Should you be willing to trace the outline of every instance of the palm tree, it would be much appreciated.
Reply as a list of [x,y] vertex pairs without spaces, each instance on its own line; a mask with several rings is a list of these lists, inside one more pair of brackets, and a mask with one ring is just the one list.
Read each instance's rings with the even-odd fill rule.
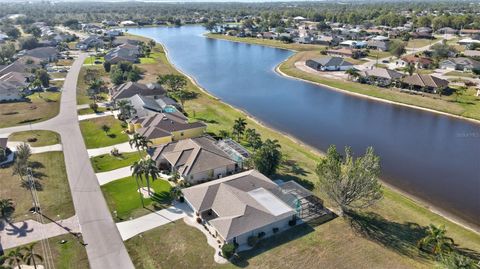
[[119,110],[119,118],[123,120],[130,118],[136,111],[130,102],[131,101],[125,100],[121,100],[117,102],[116,103],[116,104]]
[[151,196],[150,179],[154,181],[160,177],[160,171],[156,164],[156,163],[153,159],[149,158],[149,159],[143,161],[143,166],[144,175],[146,180],[148,193],[150,197]]
[[131,139],[130,138],[129,143],[130,147],[134,146],[137,150],[140,157],[141,157],[140,149],[146,150],[152,142],[145,137],[137,133],[135,133]]
[[177,186],[171,188],[170,193],[171,197],[176,200],[179,200],[182,195],[181,188]]
[[247,123],[245,119],[243,118],[239,118],[237,119],[236,119],[233,126],[232,135],[234,135],[237,137],[237,141],[239,141],[241,136],[244,134]]
[[27,173],[28,159],[31,155],[31,149],[29,145],[25,143],[16,146],[16,158],[13,169],[14,170],[14,174],[18,174],[19,175],[21,180],[23,181],[26,174]]
[[414,64],[408,64],[406,68],[407,73],[411,76],[412,76],[416,69]]
[[135,161],[130,168],[132,171],[132,177],[134,177],[136,181],[138,191],[139,191],[140,200],[141,200],[142,207],[145,207],[143,199],[143,196],[140,191],[140,187],[139,180],[143,180],[144,170],[143,160],[139,160],[141,161]]
[[12,267],[13,267],[15,264],[17,268],[21,269],[21,263],[25,262],[24,261],[24,256],[22,252],[22,248],[18,247],[17,248],[9,252],[7,256],[5,261],[8,265]]
[[350,80],[354,78],[358,78],[360,75],[357,69],[353,68],[351,68],[347,70],[344,72],[348,75],[348,79]]
[[7,219],[10,215],[15,209],[14,204],[12,199],[0,199],[0,218]]
[[89,83],[88,91],[90,96],[93,100],[93,101],[95,104],[97,100],[97,96],[103,89],[104,84],[103,80],[99,79],[95,79]]
[[444,226],[437,227],[432,224],[430,224],[427,231],[427,235],[418,242],[418,247],[423,250],[429,251],[431,253],[435,255],[441,255],[446,252],[450,252],[453,249],[454,243],[453,239],[446,236],[446,230]]
[[35,253],[33,249],[36,243],[34,243],[27,246],[22,249],[25,251],[23,258],[25,262],[29,265],[33,265],[35,269],[37,268],[37,264],[36,261],[43,261],[43,257],[40,255]]
[[258,133],[257,133],[255,129],[251,129],[251,128],[246,130],[245,134],[248,145],[254,149],[254,151],[259,148],[260,148],[262,144],[261,135]]

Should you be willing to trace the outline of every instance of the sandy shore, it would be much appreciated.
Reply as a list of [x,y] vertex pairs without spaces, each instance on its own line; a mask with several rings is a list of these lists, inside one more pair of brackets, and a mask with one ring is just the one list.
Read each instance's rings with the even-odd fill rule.
[[[245,114],[247,118],[264,127],[272,130],[283,135],[291,141],[304,147],[313,153],[324,156],[325,152],[319,150],[303,142],[294,136],[277,129],[259,120],[246,111],[242,109],[222,101],[221,99],[211,93],[200,85],[194,78],[177,67],[171,60],[167,49],[163,44],[159,43],[163,47],[168,61],[177,71],[184,75],[197,87],[205,94],[232,108]],[[480,226],[469,223],[461,219],[446,211],[436,207],[432,204],[395,187],[382,180],[382,184],[408,198],[420,206],[425,208],[430,211],[443,217],[454,223],[474,232],[480,234]],[[480,124],[480,121],[433,110],[405,104],[386,100],[384,99],[373,97],[351,92],[326,85],[290,76],[282,72],[279,68],[281,64],[288,60],[288,58],[284,61],[275,67],[275,71],[280,75],[291,79],[295,79],[321,86],[326,87],[330,89],[335,90],[360,97],[372,99],[372,100],[410,107],[427,111],[441,114],[475,122]]]

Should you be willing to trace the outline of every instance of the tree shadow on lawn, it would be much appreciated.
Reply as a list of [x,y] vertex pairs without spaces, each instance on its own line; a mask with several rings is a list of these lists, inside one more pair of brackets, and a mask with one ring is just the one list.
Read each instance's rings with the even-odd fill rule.
[[244,268],[248,266],[249,264],[248,260],[252,258],[279,246],[304,236],[314,231],[314,229],[308,224],[304,223],[294,227],[286,231],[277,234],[259,241],[255,247],[249,250],[240,252],[237,257],[232,260],[232,263],[236,266]]
[[364,237],[407,257],[414,259],[421,258],[426,259],[431,257],[427,253],[419,251],[417,247],[417,242],[427,235],[427,226],[420,226],[419,224],[410,222],[400,223],[390,221],[375,213],[371,212],[366,213],[350,212],[346,215],[354,231],[355,231]]
[[[43,191],[44,189],[42,184],[37,178],[33,179],[33,188],[37,191]],[[27,180],[23,180],[22,182],[21,180],[21,187],[27,190],[30,190],[30,184]]]

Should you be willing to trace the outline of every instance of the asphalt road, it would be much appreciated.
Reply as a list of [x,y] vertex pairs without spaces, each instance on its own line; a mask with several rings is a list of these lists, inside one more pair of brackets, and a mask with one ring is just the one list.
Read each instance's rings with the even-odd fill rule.
[[100,188],[99,184],[90,162],[86,147],[83,140],[78,123],[76,95],[76,89],[79,73],[87,54],[80,54],[78,59],[74,62],[66,77],[61,98],[60,111],[56,117],[46,121],[34,124],[0,129],[0,135],[19,131],[32,130],[49,130],[57,132],[61,135],[67,173],[75,210],[79,221],[80,227],[86,247],[89,262],[92,269],[127,269],[134,268],[133,264],[124,245],[119,232],[113,220]]

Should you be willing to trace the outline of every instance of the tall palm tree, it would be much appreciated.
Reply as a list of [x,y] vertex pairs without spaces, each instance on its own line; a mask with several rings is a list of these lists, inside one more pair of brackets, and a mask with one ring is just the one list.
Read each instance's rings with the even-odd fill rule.
[[141,200],[142,207],[145,207],[143,199],[143,196],[140,191],[140,185],[139,180],[142,181],[143,181],[144,169],[143,160],[139,160],[141,161],[135,161],[130,168],[132,171],[132,177],[134,177],[136,181],[138,191],[139,191],[140,200]]
[[136,111],[130,101],[126,100],[121,100],[115,103],[119,110],[119,116],[122,120],[130,118]]
[[25,262],[24,261],[24,256],[22,252],[22,248],[18,247],[17,248],[9,252],[9,253],[6,257],[6,258],[5,262],[10,266],[12,267],[15,266],[20,269],[21,269],[21,263]]
[[25,262],[29,265],[33,265],[35,269],[37,269],[37,261],[43,261],[43,257],[40,255],[35,253],[33,249],[36,243],[34,243],[27,246],[22,249],[25,251],[23,258]]
[[29,145],[25,143],[16,146],[16,158],[13,169],[14,170],[14,174],[18,174],[19,175],[21,180],[24,181],[24,176],[25,176],[27,172],[28,160],[31,155],[31,149]]
[[237,141],[239,141],[241,136],[244,134],[247,124],[246,120],[243,118],[239,118],[235,120],[233,127],[232,134],[236,136],[237,137]]
[[0,218],[7,219],[9,216],[14,210],[15,209],[14,204],[12,199],[0,199]]
[[420,249],[428,251],[435,255],[441,255],[444,253],[449,252],[453,249],[454,243],[453,239],[446,236],[446,230],[444,226],[437,227],[436,225],[430,224],[427,231],[427,235],[418,242],[418,245]]
[[147,188],[149,196],[151,196],[150,180],[151,178],[152,182],[159,178],[160,176],[160,171],[156,164],[156,163],[153,159],[149,158],[149,159],[143,161],[144,168],[143,166],[144,172],[144,176],[146,180],[147,186]]
[[149,147],[150,144],[152,144],[151,140],[149,140],[144,136],[141,135],[137,133],[136,132],[130,140],[129,139],[129,144],[131,148],[132,146],[136,148],[139,155],[141,157],[140,149],[145,150]]
[[351,68],[347,70],[344,72],[348,75],[348,79],[350,80],[354,78],[358,78],[360,75],[357,69],[353,68]]

